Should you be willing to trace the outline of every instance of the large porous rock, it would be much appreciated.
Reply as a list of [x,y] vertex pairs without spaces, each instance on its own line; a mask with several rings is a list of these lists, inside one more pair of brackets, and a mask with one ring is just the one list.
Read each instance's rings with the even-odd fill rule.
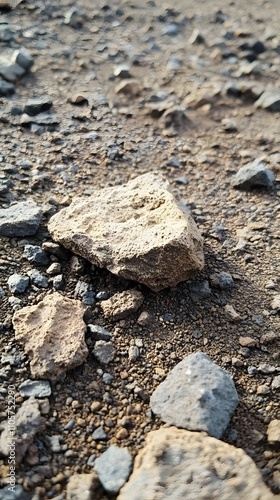
[[83,320],[85,308],[79,301],[66,298],[56,292],[52,294],[47,296],[40,302],[36,305],[24,307],[15,313],[13,319],[13,324],[15,331],[15,338],[23,344],[24,348],[30,359],[30,367],[33,378],[48,379],[55,381],[62,377],[66,371],[74,368],[83,363],[89,353],[85,341],[85,336],[86,326]]
[[33,442],[35,435],[44,428],[44,420],[41,416],[38,401],[33,397],[31,397],[23,403],[14,418],[12,414],[9,415],[9,419],[3,425],[4,429],[0,438],[0,454],[8,457],[9,456],[11,460],[15,460],[16,464],[21,463],[28,449]]
[[147,444],[135,459],[134,470],[129,480],[120,491],[118,500],[164,500],[168,499],[213,500],[271,500],[275,498],[263,482],[261,475],[253,461],[242,449],[237,448],[201,433],[188,431],[171,427],[158,430],[148,433],[146,440]]
[[116,275],[142,283],[156,291],[176,284],[186,279],[195,271],[202,269],[204,262],[202,239],[195,223],[182,204],[178,202],[170,191],[170,185],[157,173],[149,173],[138,177],[124,185],[104,189],[96,191],[90,199],[79,199],[53,216],[50,220],[48,228],[54,240],[98,266],[109,270]]
[[150,403],[153,412],[157,415],[166,423],[190,430],[196,430],[205,431],[209,434],[218,438],[223,434],[238,403],[238,397],[234,383],[227,372],[211,361],[210,357],[200,352],[198,352],[190,355],[174,367],[167,377],[157,388],[152,395]]

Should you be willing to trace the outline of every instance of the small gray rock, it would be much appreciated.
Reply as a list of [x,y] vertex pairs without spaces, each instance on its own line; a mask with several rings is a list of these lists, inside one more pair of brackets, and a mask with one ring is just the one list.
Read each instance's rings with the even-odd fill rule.
[[1,299],[4,295],[5,297],[5,291],[0,285],[0,297]]
[[55,453],[60,453],[61,449],[60,440],[60,435],[53,435],[51,436],[46,436],[50,447],[52,452]]
[[171,24],[167,24],[163,29],[163,34],[165,35],[172,36],[176,36],[178,35],[180,31],[180,27],[178,24],[172,23]]
[[98,473],[100,481],[106,491],[112,494],[117,494],[122,486],[125,484],[131,472],[133,460],[127,448],[120,448],[112,444],[106,451],[95,460],[94,467],[95,471]]
[[111,342],[107,342],[102,340],[98,340],[100,341],[97,341],[93,350],[93,353],[97,360],[102,364],[108,364],[112,361],[113,361],[115,354],[115,348]]
[[3,79],[8,81],[9,82],[14,83],[20,79],[25,73],[25,71],[23,67],[16,63],[11,63],[11,61],[6,61],[0,65],[0,75]]
[[112,333],[109,332],[104,328],[98,325],[92,324],[87,324],[89,331],[94,339],[96,340],[100,340],[109,341],[112,339]]
[[187,357],[181,362],[170,372],[165,381],[161,383],[152,395],[150,402],[152,411],[168,424],[190,430],[206,431],[209,435],[220,438],[228,425],[230,418],[238,403],[238,397],[234,383],[227,372],[211,361],[209,357],[201,352],[197,352]]
[[9,96],[13,94],[15,92],[15,88],[13,84],[5,81],[1,78],[0,79],[0,96],[3,97]]
[[190,295],[193,302],[198,302],[207,298],[211,295],[211,290],[209,286],[209,284],[207,280],[206,280],[201,283],[199,283],[190,287]]
[[215,273],[210,276],[210,283],[213,288],[218,288],[223,290],[232,288],[234,285],[234,281],[230,273],[225,272],[221,272],[219,273]]
[[81,298],[82,302],[86,305],[91,306],[95,304],[95,293],[93,290],[93,286],[90,284],[82,281],[78,281],[75,288],[75,296]]
[[52,101],[48,98],[32,98],[27,101],[24,107],[24,113],[26,113],[30,116],[34,116],[42,112],[46,111],[50,109],[52,105]]
[[45,251],[40,248],[42,247],[35,245],[25,245],[24,247],[24,251],[23,255],[30,263],[38,265],[46,265],[49,263],[49,259]]
[[[43,429],[44,423],[40,413],[38,402],[33,396],[24,401],[15,416],[15,426],[13,430],[13,438],[15,442],[15,446],[16,450],[15,455],[15,459],[17,464],[21,463],[37,432]],[[7,420],[4,424],[4,428],[0,438],[0,453],[8,457],[10,453],[10,443],[11,445],[9,423]]]
[[92,438],[96,441],[104,441],[108,439],[107,435],[104,430],[102,426],[99,426],[92,434]]
[[53,287],[55,290],[59,290],[63,288],[64,284],[63,275],[61,274],[62,275],[58,275],[53,278]]
[[40,288],[48,288],[48,279],[44,276],[36,269],[33,269],[27,272],[27,273],[30,279],[33,284]]
[[19,391],[21,396],[24,397],[28,397],[33,396],[36,398],[42,398],[49,397],[51,394],[51,387],[49,381],[45,380],[29,380],[29,379],[25,381],[19,386]]
[[130,361],[134,362],[135,361],[139,358],[140,352],[138,347],[136,346],[130,346],[129,349],[128,354]]
[[21,50],[15,50],[13,54],[13,60],[19,65],[27,71],[33,66],[34,62],[33,58],[27,53],[25,51]]
[[0,489],[0,500],[31,500],[31,494],[24,491],[22,486],[17,484],[16,484],[12,490],[10,485],[6,486],[2,489]]
[[252,162],[247,164],[240,168],[233,178],[232,181],[232,186],[239,189],[244,189],[244,190],[256,187],[264,187],[268,188],[273,186],[274,180],[274,173],[270,170],[265,167],[264,163],[257,159]]
[[29,285],[29,278],[26,276],[18,274],[14,273],[16,274],[11,275],[8,280],[8,284],[9,290],[13,293],[24,293],[28,287]]
[[28,201],[20,202],[14,205],[12,205],[7,209],[0,209],[0,236],[13,237],[22,237],[35,235],[38,230],[42,217],[41,211],[35,202],[31,200]]

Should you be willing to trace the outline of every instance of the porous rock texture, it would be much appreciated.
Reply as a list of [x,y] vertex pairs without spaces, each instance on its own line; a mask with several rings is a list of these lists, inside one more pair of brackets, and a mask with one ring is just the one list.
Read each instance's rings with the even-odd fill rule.
[[264,484],[260,473],[253,461],[243,450],[232,446],[202,433],[188,431],[170,427],[150,432],[147,436],[146,445],[136,458],[133,472],[129,480],[121,490],[117,500],[164,500],[168,499],[213,500],[271,500],[275,498]]
[[204,260],[202,238],[195,223],[183,205],[175,199],[166,180],[158,173],[148,173],[131,180],[128,184],[97,190],[90,198],[74,200],[69,207],[63,209],[51,218],[48,227],[53,239],[97,266],[104,268],[121,277],[137,281],[146,285],[156,291],[172,286],[187,279],[192,273],[203,268]]
[[238,395],[234,383],[227,372],[217,365],[204,353],[198,352],[188,356],[173,368],[167,377],[157,388],[153,393],[150,402],[151,407],[153,412],[157,415],[166,423],[190,430],[206,431],[210,435],[214,436],[218,438],[222,436],[238,403]]
[[116,320],[122,319],[136,312],[142,304],[144,300],[144,296],[140,291],[132,289],[133,290],[129,290],[115,294],[110,298],[106,300],[101,302],[101,308],[104,314],[104,316]]
[[65,372],[78,366],[83,363],[89,353],[85,341],[85,336],[86,326],[83,320],[83,315],[85,311],[85,307],[79,301],[66,298],[56,292],[49,294],[42,301],[35,305],[25,307],[16,312],[13,317],[13,324],[15,331],[15,338],[23,344],[25,352],[29,355],[31,373],[34,378],[45,379],[49,379],[55,381],[64,376]]

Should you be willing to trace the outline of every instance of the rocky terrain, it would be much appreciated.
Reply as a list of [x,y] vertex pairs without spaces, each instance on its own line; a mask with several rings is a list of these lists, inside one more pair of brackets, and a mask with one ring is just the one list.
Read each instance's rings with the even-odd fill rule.
[[179,1],[174,5],[156,1],[68,2],[0,0],[0,380],[0,500],[178,499],[267,500],[280,497],[279,337],[280,285],[279,275],[280,191],[279,113],[280,109],[280,10],[278,0],[255,0],[252,6],[238,0],[209,2]]

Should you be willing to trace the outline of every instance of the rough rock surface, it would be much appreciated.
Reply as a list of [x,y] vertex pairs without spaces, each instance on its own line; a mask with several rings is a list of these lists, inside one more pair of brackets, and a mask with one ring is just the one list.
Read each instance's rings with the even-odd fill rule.
[[247,164],[240,168],[233,178],[232,183],[233,187],[240,189],[249,189],[255,187],[272,187],[274,180],[274,173],[270,170],[265,167],[264,163],[259,161],[260,160],[256,160]]
[[227,372],[211,361],[209,357],[201,352],[197,352],[187,357],[182,361],[171,371],[167,377],[157,388],[152,395],[150,403],[153,412],[161,418],[166,423],[190,430],[196,430],[205,431],[209,434],[218,438],[222,436],[238,403],[238,397],[234,383]]
[[15,417],[15,426],[11,420],[5,422],[3,431],[0,438],[0,453],[6,456],[10,456],[11,447],[11,443],[15,441],[15,460],[18,465],[22,461],[37,432],[44,427],[44,422],[41,416],[38,403],[34,397],[31,397],[22,404]]
[[116,494],[128,479],[132,466],[132,458],[127,448],[122,448],[112,445],[99,457],[95,461],[94,467],[105,490],[110,493]]
[[119,494],[118,500],[162,500],[171,499],[244,500],[272,500],[274,497],[265,485],[259,472],[253,461],[243,450],[232,446],[213,438],[200,433],[181,430],[171,427],[151,432],[147,435],[145,448],[136,456],[133,473],[128,481]]
[[272,444],[276,444],[280,443],[280,420],[274,419],[269,423],[267,431],[267,438],[269,443]]
[[101,302],[101,309],[103,310],[104,316],[116,320],[122,319],[136,312],[142,304],[144,300],[144,296],[140,291],[136,290],[129,290],[127,291],[121,292],[114,295],[110,298],[106,300]]
[[66,298],[56,292],[47,296],[40,302],[36,305],[25,307],[15,313],[13,319],[13,324],[15,329],[16,337],[24,346],[25,351],[30,357],[30,367],[33,378],[40,378],[49,379],[54,381],[63,376],[65,372],[78,366],[86,359],[88,352],[84,338],[86,326],[83,320],[84,306],[78,301]]
[[123,185],[99,190],[89,199],[75,201],[68,207],[60,211],[51,218],[48,227],[53,238],[75,253],[79,254],[94,264],[108,269],[113,273],[124,278],[141,282],[156,291],[176,284],[186,279],[195,271],[202,269],[204,262],[201,236],[195,223],[182,204],[176,201],[169,188],[168,182],[163,179],[159,173],[147,173]]
[[32,200],[28,200],[15,204],[6,209],[0,209],[0,236],[14,237],[31,236],[37,233],[42,218],[41,211],[37,204]]
[[101,486],[97,474],[93,472],[89,474],[76,474],[70,477],[69,481],[67,485],[66,500],[98,500],[102,497],[101,490]]

